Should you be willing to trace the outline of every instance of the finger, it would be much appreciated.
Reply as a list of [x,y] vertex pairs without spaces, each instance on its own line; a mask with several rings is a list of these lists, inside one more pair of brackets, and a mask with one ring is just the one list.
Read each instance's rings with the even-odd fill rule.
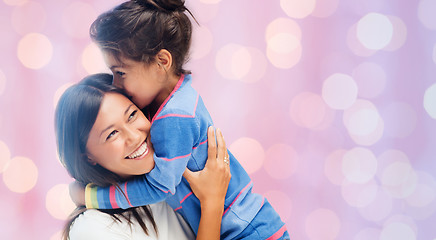
[[217,138],[218,158],[221,162],[224,162],[226,158],[226,161],[228,161],[228,156],[226,146],[224,139],[224,138],[220,129],[217,129]]
[[[217,151],[216,147],[217,145],[215,135],[215,131],[213,126],[210,126],[208,129],[208,159],[215,159],[217,155],[216,151]],[[212,164],[209,162],[214,162],[215,164],[215,161],[207,161],[206,164]]]

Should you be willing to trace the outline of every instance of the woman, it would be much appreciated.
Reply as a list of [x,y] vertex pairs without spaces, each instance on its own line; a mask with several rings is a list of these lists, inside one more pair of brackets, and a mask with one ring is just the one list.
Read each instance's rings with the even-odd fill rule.
[[[119,186],[118,182],[127,180],[139,175],[146,174],[154,168],[153,151],[149,138],[150,128],[150,123],[136,106],[116,88],[111,86],[112,76],[108,74],[96,74],[86,78],[79,83],[67,89],[60,99],[57,106],[55,122],[59,156],[62,162],[72,177],[83,184],[93,183],[99,186],[115,185],[119,189],[126,186]],[[126,209],[106,210],[89,210],[85,212],[83,208],[79,208],[73,215],[65,229],[64,239],[93,239],[97,238],[116,239],[193,239],[192,231],[184,221],[165,203],[158,203],[147,206]],[[194,173],[186,170],[184,175],[185,179],[189,182],[194,193],[199,198],[201,205],[201,219],[198,231],[197,239],[219,239],[221,220],[224,209],[224,200],[230,178],[229,164],[223,163],[227,153],[221,133],[217,130],[218,154],[216,152],[214,132],[211,128],[208,135],[209,153],[209,159],[203,171]]]

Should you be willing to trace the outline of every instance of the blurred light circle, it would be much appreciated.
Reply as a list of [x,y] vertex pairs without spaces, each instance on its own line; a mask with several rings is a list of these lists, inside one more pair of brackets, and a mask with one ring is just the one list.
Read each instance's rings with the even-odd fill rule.
[[339,1],[340,0],[324,0],[322,1],[316,1],[315,9],[313,11],[311,15],[317,17],[323,18],[331,16],[337,9]]
[[236,44],[228,44],[219,50],[216,56],[216,60],[215,64],[218,71],[223,77],[230,79],[238,79],[238,80],[243,78],[247,75],[251,68],[251,56],[248,50],[243,46]]
[[337,239],[341,228],[341,224],[340,220],[337,216],[336,213],[329,209],[320,208],[315,210],[309,214],[306,218],[305,223],[305,230],[308,237],[312,240],[324,240]]
[[379,191],[377,191],[376,195],[373,201],[369,204],[363,207],[359,208],[358,207],[358,211],[363,218],[369,221],[375,222],[379,222],[386,218],[392,213],[393,207],[393,201],[391,196],[383,190],[379,189]]
[[14,192],[20,193],[24,193],[32,189],[35,185],[37,181],[38,177],[38,170],[36,166],[31,159],[23,157],[13,157],[8,163],[3,173],[3,180],[8,189]]
[[395,149],[387,149],[378,156],[378,163],[377,178],[382,179],[385,169],[391,165],[391,164],[399,162],[403,163],[410,164],[410,162],[406,154],[403,152],[399,150]]
[[284,144],[275,144],[269,148],[266,153],[266,157],[264,163],[264,168],[272,178],[279,179],[285,179],[290,177],[296,172],[298,165],[299,158],[297,153],[291,146]]
[[47,192],[45,204],[46,208],[50,214],[52,216],[57,219],[64,220],[68,219],[68,217],[75,208],[75,204],[72,201],[69,194],[69,186],[66,184],[58,184],[54,186]]
[[275,53],[289,54],[296,50],[300,45],[300,43],[299,39],[295,36],[291,34],[287,33],[279,33],[268,39],[267,46],[271,51],[277,52]]
[[345,178],[342,172],[342,159],[344,155],[347,151],[343,149],[339,149],[330,153],[325,161],[324,170],[324,172],[328,180],[333,184],[341,186]]
[[397,222],[392,222],[383,227],[383,228],[380,234],[380,240],[393,240],[391,239],[400,240],[415,240],[416,236],[415,232],[411,229],[411,227],[403,223]]
[[4,3],[11,6],[19,6],[24,4],[28,2],[28,0],[3,0]]
[[416,207],[425,207],[429,205],[434,202],[435,202],[436,198],[436,182],[433,176],[425,172],[419,172],[418,175],[418,183],[413,193],[405,199],[407,203],[411,206]]
[[341,193],[343,198],[350,206],[360,208],[367,206],[374,201],[377,195],[378,187],[374,180],[361,184],[349,182],[345,180],[341,187]]
[[192,40],[191,55],[190,55],[192,59],[200,59],[207,55],[211,51],[213,42],[213,36],[211,32],[208,28],[204,26],[199,26],[201,27],[196,27],[193,32]]
[[392,39],[389,44],[385,47],[384,46],[383,50],[390,51],[394,51],[398,49],[403,46],[406,41],[407,37],[407,27],[401,18],[394,16],[387,16],[392,24],[393,26],[393,32]]
[[374,144],[380,140],[383,135],[384,127],[384,122],[379,113],[377,109],[370,101],[358,99],[352,106],[344,111],[343,118],[343,122],[348,131],[349,134],[353,141],[361,145],[368,146]]
[[52,45],[49,39],[45,35],[37,33],[30,33],[25,36],[19,41],[17,54],[20,61],[25,67],[33,69],[39,69],[43,67],[49,63],[52,57],[53,49]]
[[274,208],[280,216],[282,221],[285,222],[291,217],[292,209],[292,202],[289,196],[285,193],[281,191],[271,190],[273,191],[269,191],[262,195],[270,202],[270,203]]
[[105,63],[104,60],[102,53],[96,44],[92,43],[88,44],[90,45],[87,45],[82,54],[81,60],[82,64],[82,65],[88,74],[93,74],[103,72],[109,72],[108,68]]
[[323,122],[326,118],[327,113],[330,109],[326,106],[323,100],[319,95],[309,92],[302,92],[293,98],[290,107],[290,115],[294,122],[298,125],[307,128],[311,129],[315,129],[319,127]]
[[375,63],[369,62],[365,62],[360,64],[353,70],[352,77],[356,83],[358,88],[358,95],[365,98],[374,98],[378,96],[385,90],[386,82],[386,74],[382,67]]
[[62,17],[62,22],[63,30],[70,36],[76,38],[89,38],[89,27],[92,23],[97,17],[97,13],[91,5],[85,2],[73,1],[64,9]]
[[3,172],[5,168],[7,163],[10,161],[11,155],[10,151],[7,145],[2,141],[0,141],[0,173],[2,173]]
[[417,185],[417,176],[410,164],[402,162],[394,162],[385,168],[383,172],[380,180],[384,189],[394,197],[402,199],[408,197],[414,192]]
[[[393,137],[404,138],[412,134],[417,126],[418,116],[414,108],[409,104],[405,102],[390,102],[383,111],[384,115],[385,115],[384,120],[386,121],[385,130],[386,135]],[[398,121],[399,118],[402,121]]]
[[339,73],[335,73],[327,78],[323,83],[322,90],[322,97],[329,107],[340,110],[346,109],[350,107],[356,100],[358,91],[357,86],[351,76],[344,74]]
[[426,109],[427,114],[429,114],[431,118],[436,119],[436,84],[434,84],[428,88],[427,89],[424,94],[424,100],[423,102],[424,106],[425,111]]
[[423,25],[427,28],[432,30],[436,30],[436,17],[435,13],[436,5],[436,0],[420,0],[419,2],[417,15],[418,13],[418,18]]
[[316,5],[316,0],[307,0],[303,1],[295,0],[280,0],[280,5],[283,10],[289,17],[301,19],[306,17],[311,14],[314,10]]
[[375,239],[379,239],[380,234],[381,230],[376,228],[365,228],[360,231],[354,236],[353,240],[364,240]]
[[280,68],[286,69],[291,68],[295,65],[300,61],[302,52],[301,39],[301,30],[298,24],[294,21],[290,19],[278,18],[270,23],[267,27],[265,35],[267,44],[267,58],[275,67]]
[[67,83],[63,85],[56,90],[53,98],[53,103],[54,107],[56,107],[58,102],[60,98],[67,88],[68,88],[74,84],[72,83]]
[[292,36],[295,36],[300,42],[301,40],[302,34],[301,29],[297,22],[291,19],[283,18],[278,18],[274,20],[267,26],[265,37],[267,43],[270,39],[279,34],[288,34]]
[[247,172],[248,174],[252,174],[261,168],[263,164],[265,157],[265,152],[261,144],[257,140],[250,138],[244,137],[238,139],[230,145],[229,149],[231,153],[235,156]]
[[376,13],[369,13],[359,20],[357,27],[357,37],[362,44],[368,49],[377,50],[381,49],[387,46],[390,42],[392,38],[393,32],[393,28],[392,24],[389,19],[384,15]]
[[251,66],[250,69],[244,77],[240,79],[239,80],[246,83],[252,83],[257,82],[262,79],[264,78],[267,67],[268,64],[265,56],[263,52],[256,48],[247,47],[246,49],[250,55],[251,62]]
[[365,183],[371,180],[375,176],[377,169],[377,160],[373,153],[368,149],[360,147],[356,147],[346,152],[343,157],[342,162],[342,171],[347,180],[353,183],[361,183],[359,184]]
[[2,95],[6,87],[6,83],[7,81],[5,74],[3,73],[4,72],[0,70],[0,96]]
[[363,57],[368,57],[373,55],[376,51],[376,50],[369,49],[364,46],[359,40],[357,37],[357,24],[353,24],[349,29],[347,33],[346,42],[348,47],[355,55]]
[[28,1],[18,5],[12,12],[11,19],[11,23],[16,32],[23,35],[32,32],[37,32],[42,31],[46,23],[47,15],[46,17],[46,12],[42,4],[38,2],[34,1]]

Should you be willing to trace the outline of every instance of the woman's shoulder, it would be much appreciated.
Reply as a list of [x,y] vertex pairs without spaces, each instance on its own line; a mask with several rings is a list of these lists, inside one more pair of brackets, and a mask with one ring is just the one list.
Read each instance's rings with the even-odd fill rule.
[[131,225],[125,219],[121,217],[119,222],[110,215],[95,209],[89,209],[79,216],[73,223],[69,234],[71,240],[92,239],[124,239],[147,240],[158,240],[181,239],[194,239],[192,232],[186,222],[171,209],[165,202],[148,205],[151,211],[158,230],[157,236],[151,223],[146,216],[144,211],[139,211],[147,227],[149,234],[146,235],[138,222],[134,218]]

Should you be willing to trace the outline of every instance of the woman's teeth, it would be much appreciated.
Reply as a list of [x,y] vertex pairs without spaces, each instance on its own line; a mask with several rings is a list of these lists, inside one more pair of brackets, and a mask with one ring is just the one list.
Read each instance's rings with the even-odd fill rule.
[[148,153],[148,148],[146,142],[144,142],[136,151],[131,154],[132,155],[127,156],[128,159],[133,159],[141,156],[147,153]]

